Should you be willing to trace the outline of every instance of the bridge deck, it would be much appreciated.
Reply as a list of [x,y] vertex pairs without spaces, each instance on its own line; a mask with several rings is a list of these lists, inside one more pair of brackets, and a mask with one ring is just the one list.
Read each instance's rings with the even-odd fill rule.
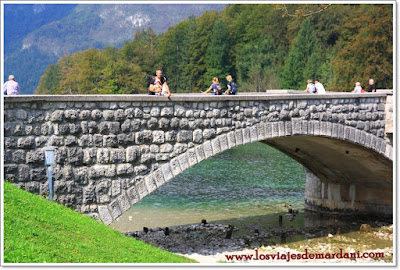
[[216,96],[208,94],[189,93],[181,94],[173,94],[170,98],[143,94],[119,95],[31,95],[5,96],[4,101],[7,102],[31,102],[35,101],[39,102],[44,101],[71,102],[75,102],[80,101],[84,102],[97,101],[124,101],[128,102],[139,101],[170,101],[174,102],[187,101],[241,101],[274,100],[290,100],[295,99],[299,100],[318,99],[333,99],[337,98],[341,99],[346,98],[374,98],[385,97],[393,92],[392,90],[386,90],[375,93],[368,93],[356,94],[345,92],[328,92],[324,95],[312,94],[308,94],[303,91],[285,90],[273,90],[273,92],[254,92],[238,93],[238,95],[226,95]]

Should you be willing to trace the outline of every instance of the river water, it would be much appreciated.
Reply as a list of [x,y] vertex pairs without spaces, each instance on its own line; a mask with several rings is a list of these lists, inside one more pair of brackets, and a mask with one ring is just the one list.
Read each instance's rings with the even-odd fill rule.
[[[135,205],[110,226],[123,232],[140,230],[144,227],[152,228],[197,223],[204,219],[208,221],[216,221],[233,223],[259,222],[275,224],[278,220],[277,212],[287,211],[287,206],[302,211],[304,205],[305,173],[301,165],[287,156],[265,144],[257,142],[234,148],[206,160],[187,170]],[[304,219],[299,218],[299,223],[304,223]]]

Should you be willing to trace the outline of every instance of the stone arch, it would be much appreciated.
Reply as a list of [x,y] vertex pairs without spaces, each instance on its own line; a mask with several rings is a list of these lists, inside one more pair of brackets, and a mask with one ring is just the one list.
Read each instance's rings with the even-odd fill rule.
[[[384,164],[386,175],[392,175],[392,146],[383,139],[375,135],[344,124],[325,121],[309,121],[298,119],[293,119],[289,121],[265,122],[258,123],[249,127],[233,130],[227,133],[217,135],[214,139],[208,140],[171,159],[124,191],[113,201],[107,205],[99,205],[98,209],[100,220],[107,225],[116,219],[136,203],[184,171],[208,158],[240,145],[256,142],[263,142],[272,146],[283,152],[296,160],[316,175],[322,178],[314,168],[305,162],[302,162],[300,153],[303,151],[296,155],[296,148],[293,154],[283,147],[278,143],[288,139],[299,138],[310,138],[323,138],[329,140],[334,143],[338,142],[352,145],[377,158]],[[391,184],[391,178],[386,177],[387,186]]]

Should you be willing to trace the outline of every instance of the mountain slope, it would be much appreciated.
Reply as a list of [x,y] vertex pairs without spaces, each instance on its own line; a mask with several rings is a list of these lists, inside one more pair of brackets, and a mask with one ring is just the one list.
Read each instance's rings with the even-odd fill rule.
[[[21,87],[22,94],[32,94],[36,87],[43,72],[48,65],[56,62],[59,57],[92,47],[100,48],[112,45],[121,46],[124,41],[132,40],[136,30],[151,28],[157,33],[162,33],[180,21],[191,16],[198,16],[207,10],[222,10],[225,5],[204,4],[120,4],[116,5],[108,4],[103,5],[95,4],[82,4],[76,6],[72,12],[58,20],[54,20],[29,33],[24,37],[19,49],[10,54],[6,52],[5,67],[5,78],[10,74],[14,74]],[[6,27],[5,32],[10,31]]]

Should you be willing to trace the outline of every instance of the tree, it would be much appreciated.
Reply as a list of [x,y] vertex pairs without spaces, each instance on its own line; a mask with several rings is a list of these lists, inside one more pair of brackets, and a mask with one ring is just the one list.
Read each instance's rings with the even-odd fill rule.
[[[296,41],[290,50],[283,69],[281,81],[281,87],[291,89],[300,89],[304,88],[305,81],[309,78],[304,76],[316,76],[320,64],[316,61],[319,57],[318,43],[315,37],[313,27],[311,21],[306,19],[302,22],[300,30],[297,36]],[[306,68],[310,68],[310,70],[306,70]]]
[[356,81],[361,82],[365,88],[369,78],[373,78],[377,83],[378,88],[393,88],[393,14],[392,5],[362,5],[354,15],[353,19],[344,25],[343,29],[343,33],[337,45],[338,51],[335,58],[332,62],[336,74],[335,79],[335,91],[349,91],[353,88]]
[[193,16],[187,20],[181,22],[174,27],[169,28],[167,32],[160,38],[159,53],[159,61],[163,67],[164,74],[168,76],[168,85],[172,91],[183,92],[190,92],[192,87],[191,79],[189,73],[188,66],[190,62],[190,53],[189,49],[192,38],[191,32],[192,32],[195,26],[195,20]]
[[258,92],[278,87],[278,76],[275,67],[279,57],[279,55],[275,50],[272,38],[265,39],[261,37],[258,41],[247,44],[237,50],[237,65],[238,82],[243,90],[248,91],[254,91]]
[[197,92],[205,87],[209,82],[206,82],[204,76],[207,70],[207,67],[205,62],[206,54],[215,20],[218,18],[218,14],[215,10],[210,12],[206,12],[202,15],[196,19],[196,26],[194,30],[191,34],[192,35],[191,44],[189,48],[190,54],[191,52],[190,62],[188,66],[188,69],[190,73],[190,77],[193,84],[192,92]]
[[41,78],[38,86],[35,92],[37,94],[55,94],[59,91],[60,81],[60,73],[59,75],[60,70],[60,66],[55,64],[53,65],[49,65],[49,66],[45,71],[44,75]]
[[206,57],[205,61],[206,65],[206,71],[205,78],[206,82],[210,82],[213,77],[216,77],[225,81],[225,76],[228,75],[229,65],[229,35],[227,31],[226,23],[222,19],[218,19],[213,28],[211,37],[210,38],[210,43],[207,48],[206,53]]

